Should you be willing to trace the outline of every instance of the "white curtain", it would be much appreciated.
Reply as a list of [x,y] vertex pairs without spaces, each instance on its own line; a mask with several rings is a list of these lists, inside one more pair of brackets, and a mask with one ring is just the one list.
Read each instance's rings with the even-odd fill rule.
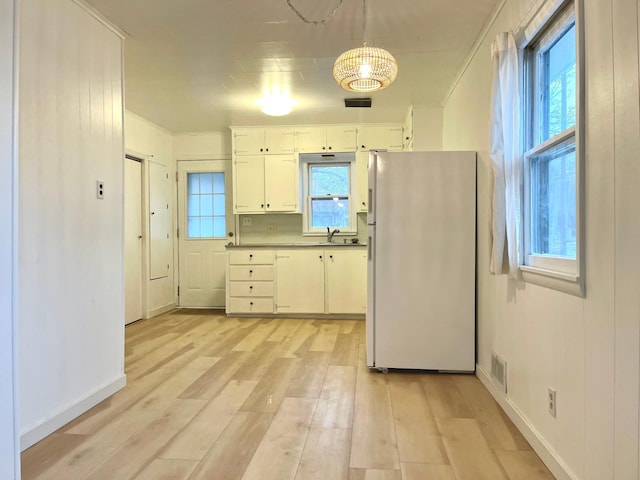
[[[518,55],[513,35],[505,32],[497,35],[491,46],[493,73],[491,108],[491,156],[493,171],[492,250],[491,255],[490,271],[495,274],[509,273],[513,277],[518,277],[520,232],[521,228],[521,188],[519,135]],[[508,262],[504,262],[506,250]]]

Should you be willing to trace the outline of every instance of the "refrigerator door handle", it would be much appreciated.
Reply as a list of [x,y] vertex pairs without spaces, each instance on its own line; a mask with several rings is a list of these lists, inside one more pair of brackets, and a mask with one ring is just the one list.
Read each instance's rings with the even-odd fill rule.
[[372,236],[369,236],[368,239],[368,245],[367,243],[368,251],[368,260],[371,261],[372,259]]

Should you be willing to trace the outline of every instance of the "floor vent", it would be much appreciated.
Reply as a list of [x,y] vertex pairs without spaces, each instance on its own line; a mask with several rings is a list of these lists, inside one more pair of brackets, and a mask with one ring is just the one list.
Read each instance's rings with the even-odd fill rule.
[[503,393],[507,394],[507,362],[497,355],[498,354],[493,353],[491,357],[491,374],[494,379],[502,388]]

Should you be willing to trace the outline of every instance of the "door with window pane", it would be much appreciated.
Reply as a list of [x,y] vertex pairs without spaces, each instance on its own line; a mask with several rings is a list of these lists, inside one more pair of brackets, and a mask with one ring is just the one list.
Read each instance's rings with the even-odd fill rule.
[[179,251],[179,284],[180,290],[179,305],[183,307],[214,307],[223,308],[225,304],[225,292],[226,244],[232,240],[234,224],[231,197],[231,160],[217,160],[213,161],[178,161]]

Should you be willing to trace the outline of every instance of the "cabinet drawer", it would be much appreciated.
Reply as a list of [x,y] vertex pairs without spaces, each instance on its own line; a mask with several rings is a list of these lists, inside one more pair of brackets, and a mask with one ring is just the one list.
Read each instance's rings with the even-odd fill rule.
[[273,264],[273,251],[269,250],[240,250],[238,251],[233,251],[229,252],[229,263],[239,265],[250,264]]
[[227,308],[229,313],[273,313],[273,298],[256,298],[234,297],[229,297],[229,304]]
[[269,281],[246,282],[246,281],[229,282],[229,295],[233,297],[243,296],[250,297],[273,297],[273,282]]
[[232,281],[249,281],[272,280],[274,279],[274,267],[271,265],[230,265],[229,270],[229,279]]

